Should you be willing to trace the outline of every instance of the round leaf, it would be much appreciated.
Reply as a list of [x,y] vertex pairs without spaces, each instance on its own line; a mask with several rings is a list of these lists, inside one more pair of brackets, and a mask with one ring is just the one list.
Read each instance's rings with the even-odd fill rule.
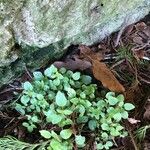
[[135,106],[133,104],[129,103],[125,103],[124,106],[125,110],[129,111],[135,108]]
[[24,94],[21,98],[21,103],[25,105],[26,107],[27,105],[27,104],[30,100],[29,96],[25,95]]
[[44,76],[43,75],[40,71],[35,71],[37,72],[33,72],[33,77],[34,75],[35,80],[42,80]]
[[97,126],[97,122],[94,120],[90,120],[88,123],[88,128],[89,126],[90,130],[94,131],[95,130]]
[[116,98],[112,96],[109,96],[108,99],[109,104],[113,106],[117,104],[119,100]]
[[86,75],[82,75],[81,77],[81,81],[85,84],[87,85],[91,83],[92,78],[90,76]]
[[101,150],[105,147],[100,143],[96,145],[97,150]]
[[60,92],[59,90],[56,95],[56,104],[61,107],[63,107],[67,104],[67,100],[64,93]]
[[51,117],[49,116],[51,119],[52,124],[57,124],[62,120],[62,116],[60,115],[52,114]]
[[105,131],[109,130],[109,128],[108,124],[104,123],[101,125],[102,130],[107,130]]
[[32,91],[33,89],[33,88],[32,84],[28,81],[27,81],[23,84],[23,88],[28,91]]
[[56,73],[57,72],[57,68],[53,65],[52,65],[44,71],[44,75],[48,77],[51,77],[53,73]]
[[61,150],[62,148],[62,144],[58,141],[54,139],[52,139],[50,143],[50,147],[51,146],[53,150]]
[[72,134],[72,130],[70,129],[65,129],[60,132],[60,136],[64,139],[69,139],[70,138]]
[[128,112],[127,111],[123,111],[121,114],[123,119],[127,119],[128,117]]
[[72,77],[75,81],[79,80],[80,78],[80,72],[77,72],[73,74]]
[[119,113],[116,113],[113,117],[116,121],[120,121],[122,117],[122,114],[118,112]]
[[42,131],[39,131],[41,135],[42,136],[47,139],[50,139],[51,137],[51,133],[49,131],[45,130],[40,130]]
[[124,101],[124,95],[123,94],[119,94],[117,97],[118,100],[120,101]]
[[75,141],[78,146],[80,147],[84,147],[85,143],[85,137],[80,135],[76,135],[75,137]]

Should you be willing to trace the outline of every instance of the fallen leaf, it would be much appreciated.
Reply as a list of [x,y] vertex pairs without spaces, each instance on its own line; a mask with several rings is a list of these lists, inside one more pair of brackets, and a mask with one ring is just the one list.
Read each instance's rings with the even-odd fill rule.
[[125,90],[124,88],[119,82],[110,70],[106,65],[105,63],[100,62],[96,60],[94,60],[92,61],[93,69],[92,67],[94,77],[98,80],[102,82],[103,86],[107,88],[112,91],[117,92],[124,92]]
[[147,25],[143,22],[139,22],[141,23],[137,23],[135,26],[136,30],[141,31],[147,27]]
[[97,53],[93,51],[88,47],[84,45],[80,45],[79,47],[80,51],[80,57],[83,57],[88,59],[89,61],[94,60],[98,60],[99,61],[103,59],[102,54],[98,52]]
[[130,24],[132,25],[127,26],[124,31],[125,35],[130,35],[133,30],[134,26],[134,24]]
[[136,36],[133,38],[133,42],[140,45],[143,44],[142,38],[138,36]]
[[63,67],[70,70],[74,71],[75,70],[81,70],[82,71],[91,67],[92,64],[88,61],[79,59],[80,58],[76,58],[72,59],[67,59],[65,62],[61,61],[57,61],[52,64],[58,68],[62,68]]
[[106,65],[105,63],[99,61],[103,58],[102,57],[99,53],[94,53],[89,47],[85,46],[81,45],[83,46],[80,46],[80,51],[83,56],[91,61],[92,65],[92,69],[94,77],[98,80],[102,82],[102,85],[112,91],[117,92],[124,92],[125,90],[124,88],[119,82],[110,70]]

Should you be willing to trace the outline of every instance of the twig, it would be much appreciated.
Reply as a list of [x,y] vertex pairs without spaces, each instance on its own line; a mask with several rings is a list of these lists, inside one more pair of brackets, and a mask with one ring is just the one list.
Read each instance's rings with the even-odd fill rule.
[[17,88],[9,88],[5,90],[0,92],[0,94],[5,94],[3,93],[9,92],[15,90],[23,90],[23,88],[19,87],[15,87]]
[[25,70],[28,76],[32,79],[33,79],[33,78],[28,70],[26,66],[25,65]]
[[129,128],[128,131],[128,132],[132,142],[135,149],[135,150],[139,150],[139,148],[138,148],[133,136]]
[[129,20],[129,16],[126,16],[126,17],[122,25],[121,29],[118,34],[117,37],[116,41],[115,42],[115,47],[117,47],[119,43],[119,41],[124,30],[127,25]]
[[144,82],[148,84],[150,84],[150,81],[148,81],[145,79],[144,79],[140,76],[138,76],[139,79]]
[[121,60],[117,62],[109,68],[111,69],[111,70],[117,66],[121,64],[126,60],[124,59]]

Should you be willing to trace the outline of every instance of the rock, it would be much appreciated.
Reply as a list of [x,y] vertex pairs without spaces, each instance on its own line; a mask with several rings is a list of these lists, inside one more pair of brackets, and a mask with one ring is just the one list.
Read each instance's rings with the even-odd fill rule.
[[[65,52],[67,47],[72,44],[81,44],[90,45],[99,41],[113,32],[120,29],[124,25],[128,25],[137,21],[142,18],[149,13],[150,4],[150,0],[131,0],[133,1],[125,0],[66,0],[14,0],[16,1],[8,0],[0,0],[0,69],[0,85],[7,83],[17,75],[23,71],[25,66],[31,69],[36,69],[44,65],[49,61],[61,57]],[[16,48],[15,44],[19,44],[22,48]]]

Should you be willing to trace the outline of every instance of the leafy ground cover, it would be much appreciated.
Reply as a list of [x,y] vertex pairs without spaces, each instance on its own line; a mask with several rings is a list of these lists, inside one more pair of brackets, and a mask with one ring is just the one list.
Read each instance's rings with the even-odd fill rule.
[[[99,44],[88,47],[84,45],[78,45],[70,47],[67,54],[61,59],[50,64],[46,68],[42,68],[32,74],[27,68],[23,76],[17,79],[10,84],[2,88],[0,92],[0,117],[1,121],[0,128],[0,144],[2,150],[7,149],[11,150],[22,149],[26,149],[31,150],[36,149],[43,150],[45,147],[50,150],[65,149],[85,149],[90,150],[103,149],[146,150],[150,149],[150,74],[150,28],[149,15],[144,20],[129,26],[122,31],[113,34],[102,41]],[[12,145],[8,149],[7,145]],[[49,88],[51,89],[49,94]]]

